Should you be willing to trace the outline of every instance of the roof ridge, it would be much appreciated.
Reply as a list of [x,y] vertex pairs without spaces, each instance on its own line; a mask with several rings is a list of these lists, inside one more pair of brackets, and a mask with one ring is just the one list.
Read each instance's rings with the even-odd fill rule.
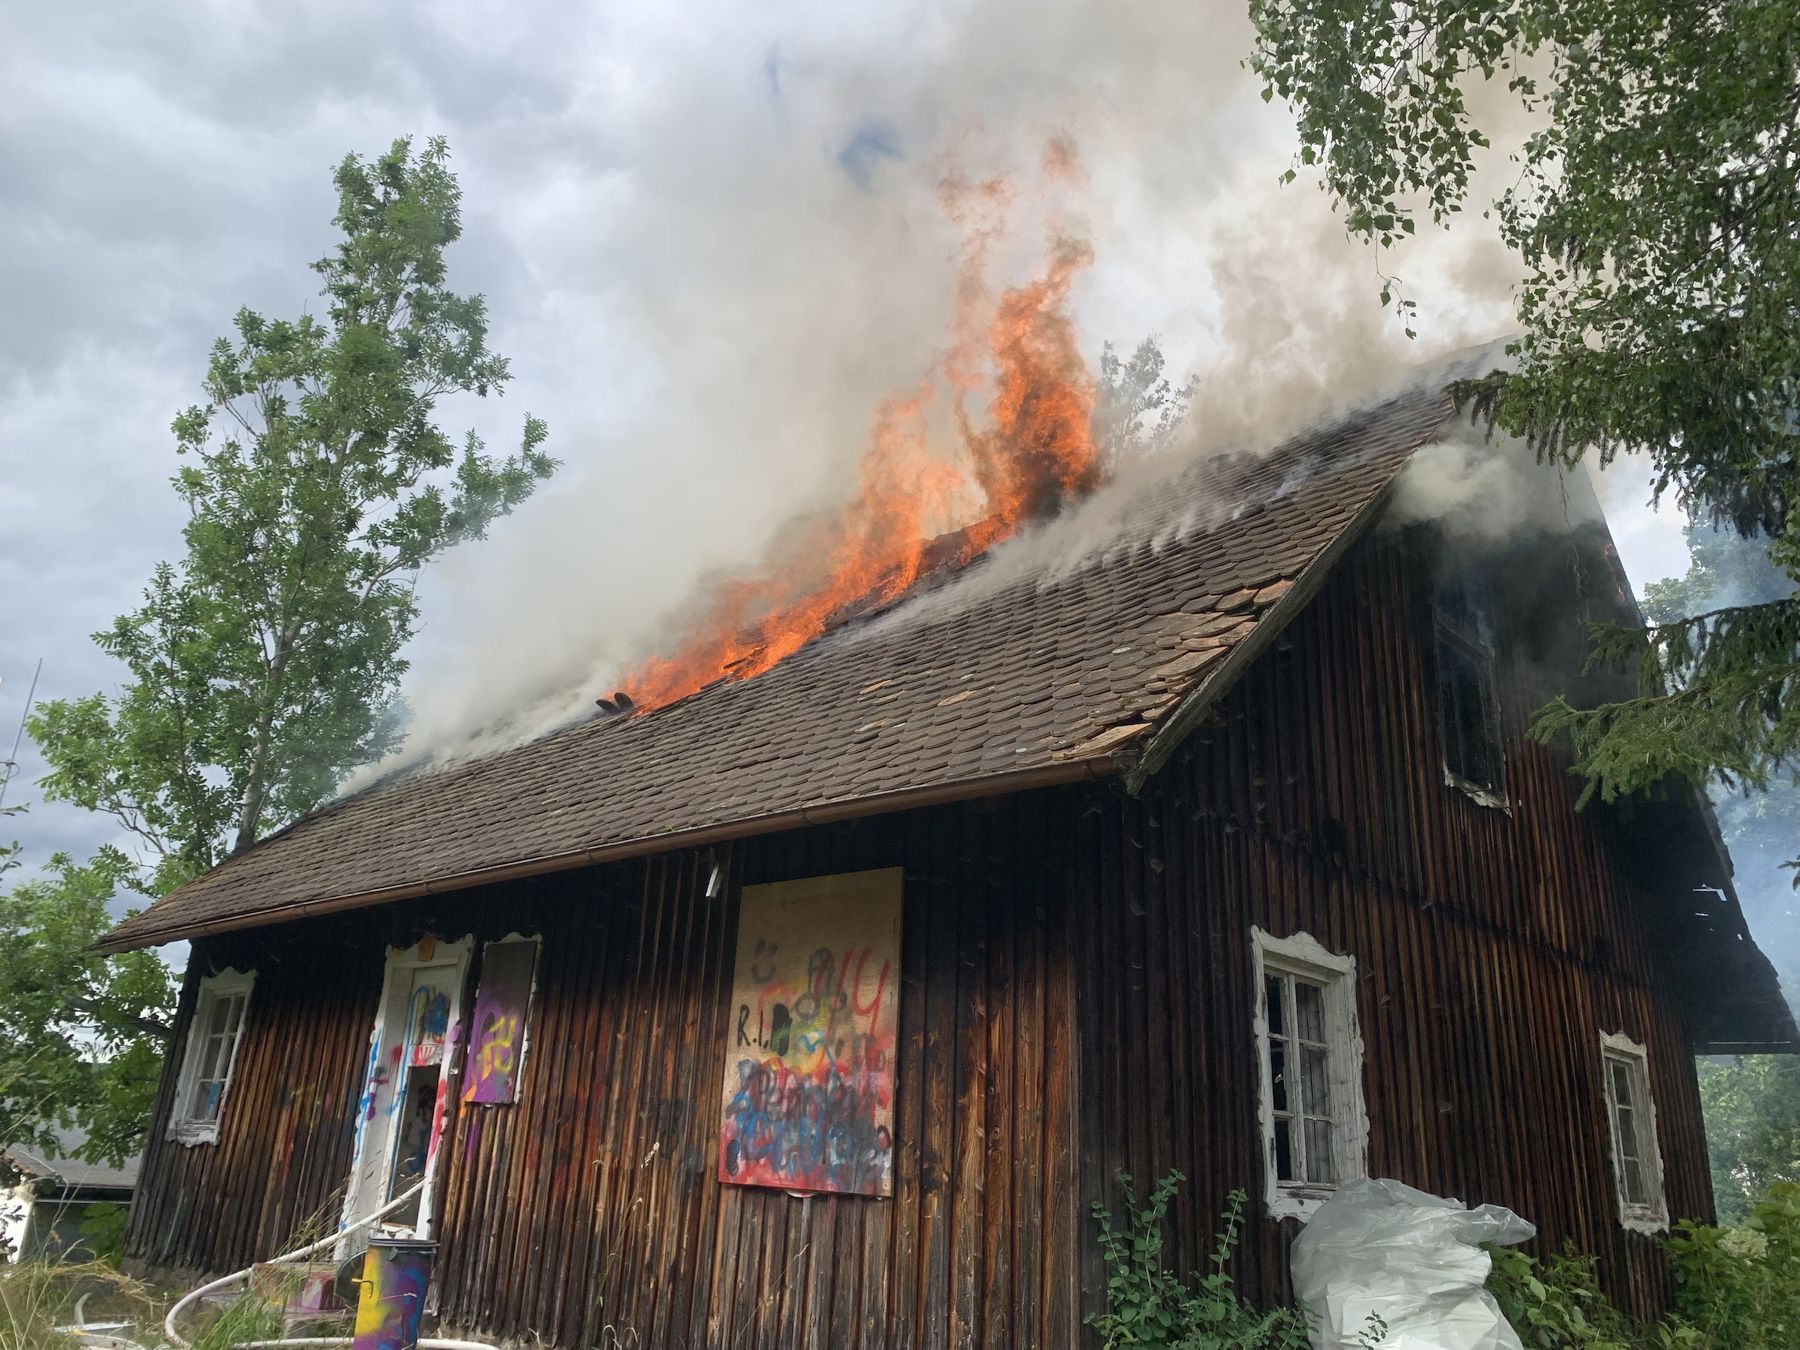
[[723,681],[641,716],[584,719],[485,755],[422,765],[339,798],[196,878],[106,935],[101,949],[118,950],[363,903],[429,893],[713,839],[1127,769],[1197,688],[1215,688],[1233,649],[1260,627],[1302,576],[1370,507],[1416,447],[1452,415],[1447,394],[1421,385],[1307,430],[1262,455],[1203,456],[1118,484],[898,601],[858,613],[752,679]]

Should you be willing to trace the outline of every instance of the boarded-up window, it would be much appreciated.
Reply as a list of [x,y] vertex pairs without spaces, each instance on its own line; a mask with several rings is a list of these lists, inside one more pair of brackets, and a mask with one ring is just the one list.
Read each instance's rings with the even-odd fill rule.
[[485,944],[479,987],[472,1015],[465,1102],[499,1104],[516,1101],[523,1064],[539,939],[514,936]]
[[742,894],[722,1095],[719,1179],[726,1182],[796,1190],[888,1195],[892,1189],[894,1072],[896,1055],[902,879],[900,868],[747,887]]

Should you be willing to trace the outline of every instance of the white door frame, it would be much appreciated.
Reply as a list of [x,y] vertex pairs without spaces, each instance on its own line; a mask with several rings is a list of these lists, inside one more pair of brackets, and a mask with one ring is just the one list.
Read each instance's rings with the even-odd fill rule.
[[428,1149],[415,1233],[421,1238],[431,1237],[435,1180],[443,1120],[443,1106],[451,1101],[462,1038],[463,994],[475,937],[468,935],[453,943],[427,936],[410,948],[388,948],[382,991],[370,1039],[362,1092],[358,1101],[355,1141],[341,1224],[343,1228],[377,1209],[390,1198],[387,1191],[399,1138],[404,1081],[412,1060],[413,1020],[410,1007],[414,978],[419,971],[442,969],[449,975],[449,1000],[438,1090],[439,1104]]

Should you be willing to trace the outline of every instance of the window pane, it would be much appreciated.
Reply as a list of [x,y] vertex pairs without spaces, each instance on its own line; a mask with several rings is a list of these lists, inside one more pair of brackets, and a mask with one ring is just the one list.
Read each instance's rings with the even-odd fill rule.
[[217,1065],[221,1040],[217,1035],[208,1034],[201,1041],[197,1049],[198,1056],[196,1070],[198,1080],[205,1080],[218,1076]]
[[1631,1108],[1635,1103],[1629,1066],[1618,1060],[1612,1060],[1610,1066],[1612,1075],[1614,1100],[1620,1107]]
[[228,999],[215,997],[210,1000],[203,1016],[208,1035],[220,1035],[226,1030],[229,1013]]
[[1295,981],[1295,989],[1297,1034],[1301,1039],[1321,1042],[1325,1041],[1324,992],[1321,986]]
[[1300,1050],[1302,1075],[1301,1109],[1308,1115],[1330,1116],[1327,1051],[1323,1048],[1307,1046]]
[[1331,1141],[1332,1127],[1330,1121],[1309,1119],[1304,1122],[1305,1155],[1307,1180],[1314,1183],[1333,1184],[1335,1180],[1333,1166]]
[[1625,1160],[1622,1169],[1624,1194],[1628,1204],[1639,1205],[1647,1203],[1643,1180],[1642,1166],[1635,1158]]
[[1279,1113],[1287,1112],[1290,1108],[1286,1075],[1287,1065],[1287,1054],[1285,1046],[1281,1043],[1273,1043],[1270,1048],[1270,1077],[1274,1110]]
[[1634,1113],[1628,1109],[1620,1108],[1615,1116],[1619,1148],[1623,1158],[1636,1159],[1640,1153],[1636,1131]]
[[1275,1161],[1277,1179],[1281,1181],[1293,1181],[1298,1179],[1294,1169],[1290,1133],[1292,1122],[1288,1120],[1277,1120],[1274,1125]]
[[1285,987],[1285,980],[1279,976],[1267,976],[1265,989],[1269,1030],[1271,1035],[1282,1036],[1287,1035]]

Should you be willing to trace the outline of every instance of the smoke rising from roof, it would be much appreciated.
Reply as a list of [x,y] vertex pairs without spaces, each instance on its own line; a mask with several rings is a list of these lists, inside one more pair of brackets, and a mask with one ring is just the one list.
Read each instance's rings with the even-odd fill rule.
[[[602,421],[551,424],[563,475],[486,542],[449,558],[425,583],[430,629],[415,643],[409,758],[494,748],[582,715],[725,580],[845,501],[881,401],[911,391],[951,344],[961,237],[939,207],[938,184],[952,166],[973,180],[1000,174],[1020,188],[1005,229],[988,242],[990,290],[1029,280],[1052,219],[1094,250],[1070,300],[1090,365],[1107,338],[1125,346],[1157,334],[1174,377],[1200,376],[1183,454],[1219,447],[1267,447],[1333,406],[1349,406],[1420,359],[1505,329],[1511,273],[1499,243],[1472,230],[1418,240],[1396,266],[1422,307],[1417,344],[1378,305],[1377,255],[1347,240],[1323,193],[1276,181],[1293,153],[1289,117],[1239,66],[1251,38],[1242,3],[1032,4],[987,0],[927,12],[849,15],[828,5],[776,16],[724,6],[677,33],[633,34],[568,118],[595,145],[592,175],[561,185],[554,207],[592,215],[589,249],[535,260],[550,283],[541,320],[595,346],[593,377],[614,395]],[[1047,137],[1078,145],[1084,180],[1031,187]],[[603,284],[604,313],[565,313],[557,276]]]

